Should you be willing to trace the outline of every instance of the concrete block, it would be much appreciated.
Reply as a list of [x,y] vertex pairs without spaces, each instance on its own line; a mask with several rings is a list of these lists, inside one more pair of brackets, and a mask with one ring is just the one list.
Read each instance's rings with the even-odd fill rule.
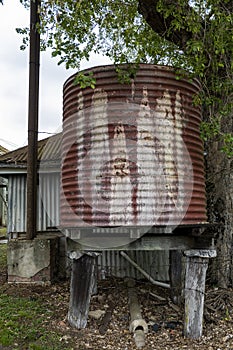
[[56,274],[56,261],[58,241],[58,237],[48,237],[44,237],[36,238],[33,240],[11,240],[8,244],[7,258],[8,262],[8,283],[23,283],[46,284],[50,284],[54,278]]

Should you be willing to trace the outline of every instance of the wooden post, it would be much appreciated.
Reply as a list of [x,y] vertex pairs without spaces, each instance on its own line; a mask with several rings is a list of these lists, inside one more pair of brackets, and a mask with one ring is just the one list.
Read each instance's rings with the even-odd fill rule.
[[184,288],[184,284],[182,263],[182,259],[183,255],[181,250],[171,250],[169,254],[170,262],[169,272],[171,289],[171,298],[174,304],[180,305],[182,300],[182,292]]
[[29,241],[36,237],[37,223],[37,150],[38,128],[38,114],[39,92],[40,47],[40,34],[38,29],[38,25],[40,20],[39,16],[40,0],[30,0],[30,45],[29,68],[29,94],[28,117],[28,131],[27,166],[27,224],[26,237]]
[[208,259],[216,256],[216,250],[211,249],[209,250],[188,250],[183,253],[186,257],[186,267],[185,290],[184,296],[185,298],[185,309],[184,332],[184,336],[195,339],[202,337],[203,319],[204,301],[205,285],[206,273],[208,266]]
[[98,292],[98,255],[100,254],[96,254],[94,258],[94,269],[92,283],[92,295],[96,295]]
[[73,259],[72,264],[71,286],[70,289],[70,299],[68,316],[68,320],[71,325],[79,329],[86,327],[88,316],[90,300],[93,290],[95,275],[95,259],[96,257],[89,254],[85,254],[77,259]]

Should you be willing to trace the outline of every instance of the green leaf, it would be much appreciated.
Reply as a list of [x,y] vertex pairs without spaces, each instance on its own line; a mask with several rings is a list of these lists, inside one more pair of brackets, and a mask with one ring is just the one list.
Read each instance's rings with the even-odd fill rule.
[[81,89],[82,88],[91,87],[93,89],[95,89],[96,80],[95,79],[93,76],[93,74],[91,71],[90,73],[86,75],[81,72],[75,76],[73,83],[75,85],[79,85]]

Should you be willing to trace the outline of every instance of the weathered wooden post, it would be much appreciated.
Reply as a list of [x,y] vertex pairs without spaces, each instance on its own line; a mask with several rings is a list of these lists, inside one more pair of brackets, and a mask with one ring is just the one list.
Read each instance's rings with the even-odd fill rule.
[[170,260],[169,272],[171,289],[170,295],[172,300],[174,304],[180,305],[182,300],[182,293],[184,286],[184,282],[183,284],[184,279],[183,272],[182,259],[183,255],[181,250],[170,250],[169,254]]
[[70,300],[68,316],[68,320],[71,325],[79,329],[85,328],[87,323],[88,315],[90,300],[92,294],[96,276],[95,271],[95,260],[96,256],[95,253],[81,254],[77,252],[72,255],[72,253],[69,255],[72,259],[72,272],[71,279],[70,296]]
[[40,61],[40,34],[38,29],[38,25],[40,21],[39,11],[41,0],[37,0],[35,1],[30,1],[30,41],[29,74],[29,94],[28,117],[28,140],[27,163],[27,226],[26,237],[29,241],[36,237],[37,224],[37,150],[38,128],[38,114],[39,92],[39,83]]
[[206,273],[208,266],[208,259],[216,256],[216,249],[210,249],[208,250],[188,250],[183,253],[186,257],[186,265],[185,288],[184,292],[185,302],[185,308],[184,331],[184,336],[195,339],[202,337],[203,321],[204,301],[205,287]]

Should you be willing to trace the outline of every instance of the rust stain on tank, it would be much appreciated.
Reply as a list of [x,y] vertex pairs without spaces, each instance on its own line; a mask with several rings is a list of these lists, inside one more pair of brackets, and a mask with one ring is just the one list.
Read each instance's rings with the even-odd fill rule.
[[94,90],[90,88],[81,89],[73,84],[73,76],[66,81],[64,88],[63,137],[62,160],[61,213],[61,226],[66,227],[103,226],[125,226],[195,224],[206,222],[206,206],[203,161],[203,148],[199,133],[199,126],[201,118],[200,108],[193,105],[193,96],[199,91],[200,87],[197,81],[190,82],[184,78],[176,80],[175,74],[171,68],[142,64],[139,69],[131,85],[123,85],[119,83],[113,66],[104,66],[91,69],[96,79],[96,86]]

